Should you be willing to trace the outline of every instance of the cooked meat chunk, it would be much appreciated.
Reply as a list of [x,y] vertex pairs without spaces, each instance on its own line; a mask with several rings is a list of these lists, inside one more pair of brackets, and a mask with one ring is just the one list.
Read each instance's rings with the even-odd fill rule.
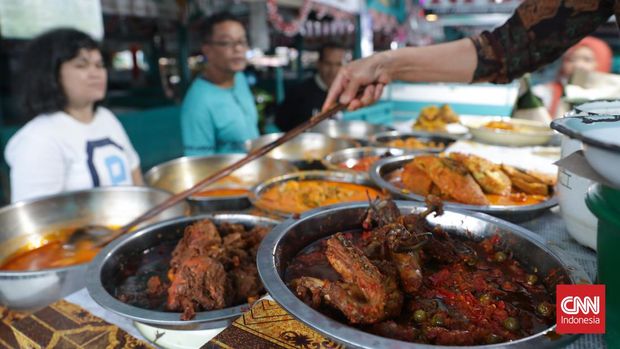
[[182,311],[181,320],[189,320],[193,318],[197,309],[205,310],[220,309],[226,306],[224,296],[227,275],[221,263],[207,256],[200,256],[187,259],[180,265],[173,281],[168,290],[168,309],[176,311]]
[[[196,312],[222,308],[254,301],[263,294],[264,288],[259,278],[255,263],[257,250],[262,239],[271,229],[266,226],[255,226],[247,229],[243,224],[222,223],[218,226],[211,220],[206,219],[192,224],[185,228],[182,239],[175,245],[165,243],[158,247],[144,252],[138,269],[118,288],[117,297],[123,302],[147,308],[182,312],[181,319],[186,320],[192,319]],[[160,262],[153,261],[169,255]]]

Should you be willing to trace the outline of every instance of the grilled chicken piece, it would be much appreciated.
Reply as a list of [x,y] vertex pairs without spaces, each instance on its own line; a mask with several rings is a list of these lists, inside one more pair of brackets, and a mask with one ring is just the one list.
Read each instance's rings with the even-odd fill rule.
[[413,162],[431,178],[434,184],[438,186],[442,193],[446,194],[453,198],[457,201],[462,203],[476,205],[489,205],[489,201],[485,196],[480,187],[472,177],[465,166],[456,160],[429,155],[423,155],[414,157]]
[[397,222],[400,218],[400,211],[394,202],[395,201],[389,200],[376,199],[371,201],[362,223],[363,228],[368,231],[376,227],[378,228]]
[[369,324],[379,322],[386,317],[385,309],[387,294],[384,284],[383,276],[378,269],[363,253],[360,249],[354,246],[341,232],[327,240],[326,256],[331,265],[340,275],[343,281],[328,282],[323,289],[325,300],[340,310],[348,318],[351,323]]
[[424,240],[417,235],[410,232],[401,224],[394,224],[386,236],[386,243],[389,256],[394,265],[398,271],[401,283],[405,292],[409,294],[413,294],[419,289],[422,284],[422,277],[421,264],[418,250]]
[[291,281],[291,286],[294,290],[297,296],[305,303],[309,305],[314,308],[318,308],[322,303],[323,289],[329,281],[317,278],[311,277],[303,276],[298,278]]
[[502,169],[510,178],[514,186],[527,194],[542,195],[547,196],[550,194],[549,185],[542,180],[520,169],[505,164],[502,165]]
[[373,264],[378,268],[383,276],[383,285],[385,288],[387,296],[385,307],[386,318],[392,318],[397,316],[401,313],[404,301],[404,296],[399,287],[399,273],[393,263],[385,260],[372,260]]
[[501,195],[509,195],[511,192],[512,184],[509,177],[501,170],[501,166],[478,156],[459,153],[450,153],[449,157],[464,164],[470,172],[476,181],[486,193]]

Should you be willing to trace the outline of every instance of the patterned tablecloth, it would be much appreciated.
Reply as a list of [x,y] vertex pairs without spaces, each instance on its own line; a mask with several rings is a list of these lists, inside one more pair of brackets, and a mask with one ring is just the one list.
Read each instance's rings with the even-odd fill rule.
[[[51,347],[74,348],[149,348],[130,321],[102,309],[83,290],[63,300],[55,303],[34,314],[20,316],[0,309],[3,318],[0,324],[0,348],[38,348]],[[252,309],[214,338],[206,338],[202,348],[257,348],[344,348],[321,336],[296,320],[271,300],[261,300],[254,305]],[[556,208],[542,216],[521,225],[544,237],[549,243],[562,249],[582,265],[592,280],[596,280],[596,252],[579,245],[568,235],[564,224]],[[574,349],[596,349],[605,347],[602,335],[587,335],[581,337],[567,348]]]

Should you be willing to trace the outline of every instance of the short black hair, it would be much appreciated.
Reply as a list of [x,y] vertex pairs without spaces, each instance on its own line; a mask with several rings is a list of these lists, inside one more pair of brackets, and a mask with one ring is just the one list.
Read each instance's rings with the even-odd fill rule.
[[345,50],[345,52],[347,48],[342,44],[338,42],[333,41],[329,41],[321,45],[321,46],[319,50],[319,61],[323,61],[325,55],[325,51],[329,50],[330,49],[336,49]]
[[23,111],[22,118],[26,120],[30,120],[38,115],[60,111],[66,107],[68,100],[60,81],[60,68],[62,64],[78,56],[80,49],[101,50],[99,44],[88,35],[78,30],[66,28],[61,28],[46,32],[38,36],[28,43],[23,53],[18,69],[19,73],[18,94],[18,107]]
[[206,43],[211,40],[214,33],[215,26],[223,22],[230,21],[238,22],[241,26],[245,27],[243,22],[240,19],[229,12],[221,12],[211,15],[205,19],[205,23],[202,30],[202,42]]

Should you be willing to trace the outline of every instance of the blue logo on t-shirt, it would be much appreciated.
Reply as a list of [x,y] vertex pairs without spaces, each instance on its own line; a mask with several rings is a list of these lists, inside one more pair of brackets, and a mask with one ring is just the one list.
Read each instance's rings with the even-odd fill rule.
[[[87,157],[87,163],[94,187],[99,187],[101,184],[101,180],[99,171],[105,170],[111,185],[116,185],[126,183],[129,177],[128,174],[124,159],[116,152],[109,153],[104,155],[101,162],[97,162],[100,166],[96,167],[95,154],[95,150],[110,146],[124,152],[123,148],[108,138],[94,141],[89,141],[86,143]],[[105,168],[100,168],[102,164]]]
[[108,173],[112,183],[112,185],[117,185],[122,183],[127,180],[127,174],[125,169],[125,165],[122,158],[116,155],[112,155],[105,158],[104,162],[105,162]]

